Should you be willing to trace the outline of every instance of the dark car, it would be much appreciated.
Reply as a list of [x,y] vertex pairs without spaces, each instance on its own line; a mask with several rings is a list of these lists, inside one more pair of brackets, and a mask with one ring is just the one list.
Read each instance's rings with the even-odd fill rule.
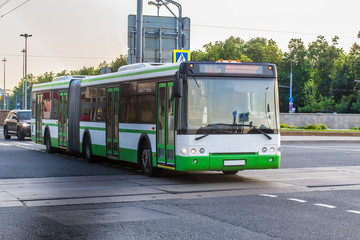
[[4,122],[4,135],[5,139],[10,139],[12,135],[17,137],[19,140],[23,140],[26,137],[31,137],[31,110],[13,110],[8,113],[8,114]]

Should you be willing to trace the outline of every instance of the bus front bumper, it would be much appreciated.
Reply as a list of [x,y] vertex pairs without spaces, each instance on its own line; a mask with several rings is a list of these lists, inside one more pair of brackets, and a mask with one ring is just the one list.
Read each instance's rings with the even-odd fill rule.
[[269,155],[247,154],[211,154],[208,156],[193,156],[189,157],[181,156],[176,156],[176,170],[181,171],[232,171],[236,170],[257,169],[276,169],[280,167],[280,155]]

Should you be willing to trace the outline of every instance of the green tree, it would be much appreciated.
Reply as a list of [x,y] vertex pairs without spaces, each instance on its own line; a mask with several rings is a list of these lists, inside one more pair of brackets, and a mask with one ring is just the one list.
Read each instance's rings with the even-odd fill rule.
[[277,65],[282,61],[283,55],[282,51],[280,50],[276,44],[276,42],[271,39],[269,40],[262,38],[257,37],[259,38],[254,38],[250,40],[244,44],[244,54],[251,59],[252,62],[263,62],[272,63]]
[[246,56],[243,52],[244,42],[245,41],[238,37],[236,38],[232,36],[224,41],[225,42],[220,41],[216,41],[215,44],[210,43],[204,45],[205,51],[199,50],[191,52],[193,61],[217,61],[221,59],[228,60],[226,59],[238,60],[242,62],[251,62],[251,59]]

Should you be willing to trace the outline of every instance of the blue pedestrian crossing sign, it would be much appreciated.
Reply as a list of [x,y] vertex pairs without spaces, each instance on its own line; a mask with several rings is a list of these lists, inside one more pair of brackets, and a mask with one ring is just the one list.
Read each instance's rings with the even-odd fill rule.
[[173,50],[173,63],[177,63],[181,62],[190,61],[190,50]]

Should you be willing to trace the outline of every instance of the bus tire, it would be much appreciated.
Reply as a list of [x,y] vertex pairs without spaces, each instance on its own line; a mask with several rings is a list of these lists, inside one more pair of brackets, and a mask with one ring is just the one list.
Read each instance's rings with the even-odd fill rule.
[[4,138],[6,139],[10,139],[11,137],[8,133],[8,129],[6,125],[4,128]]
[[147,142],[149,141],[145,141],[141,149],[140,163],[142,171],[143,171],[144,175],[148,176],[149,177],[154,177],[159,175],[159,169],[153,166],[152,161],[152,154],[150,144]]
[[234,171],[223,171],[222,170],[223,174],[228,175],[234,175],[238,173],[238,171],[236,170],[232,170]]
[[55,150],[51,145],[51,137],[49,131],[46,131],[45,137],[45,141],[46,151],[49,153],[54,153],[55,151]]
[[95,162],[94,160],[94,156],[92,154],[92,146],[90,137],[87,134],[84,139],[84,144],[83,148],[84,147],[83,151],[85,159],[87,162],[91,163]]

